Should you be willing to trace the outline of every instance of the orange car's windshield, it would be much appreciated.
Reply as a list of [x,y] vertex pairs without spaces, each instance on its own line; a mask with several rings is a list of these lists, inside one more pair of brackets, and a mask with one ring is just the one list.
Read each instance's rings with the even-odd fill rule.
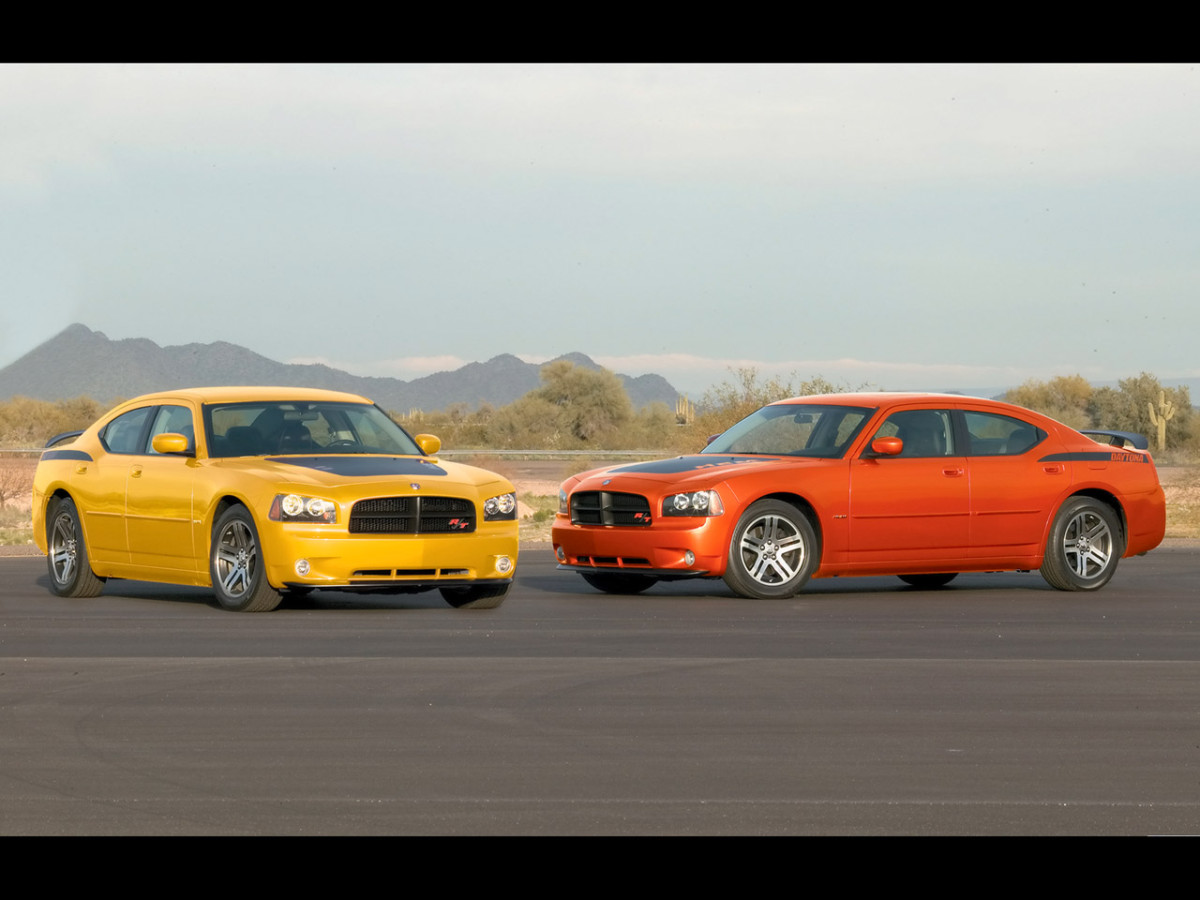
[[781,404],[763,407],[718,436],[704,449],[702,453],[781,455],[826,458],[840,458],[866,422],[874,412],[874,408],[817,404]]
[[375,454],[424,455],[413,439],[378,407],[370,404],[294,401],[259,401],[204,405],[203,413],[210,457],[227,457],[273,455],[350,454],[360,453]]

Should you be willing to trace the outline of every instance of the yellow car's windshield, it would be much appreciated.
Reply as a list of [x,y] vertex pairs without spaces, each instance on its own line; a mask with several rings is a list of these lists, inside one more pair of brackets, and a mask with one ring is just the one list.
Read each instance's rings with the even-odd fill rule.
[[210,404],[203,407],[204,425],[208,440],[209,455],[216,458],[246,456],[336,454],[372,454],[423,455],[415,441],[375,405],[334,402],[280,401],[253,401],[224,404]]

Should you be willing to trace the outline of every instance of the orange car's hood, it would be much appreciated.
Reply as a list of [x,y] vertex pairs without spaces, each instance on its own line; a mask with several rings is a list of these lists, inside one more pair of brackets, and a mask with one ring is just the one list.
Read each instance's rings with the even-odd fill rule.
[[816,463],[823,460],[791,457],[729,454],[698,454],[667,459],[627,464],[586,472],[576,476],[579,488],[600,489],[607,486],[617,490],[622,485],[694,486],[698,488],[709,487],[720,481],[759,470],[765,465],[782,463],[791,464],[811,462]]

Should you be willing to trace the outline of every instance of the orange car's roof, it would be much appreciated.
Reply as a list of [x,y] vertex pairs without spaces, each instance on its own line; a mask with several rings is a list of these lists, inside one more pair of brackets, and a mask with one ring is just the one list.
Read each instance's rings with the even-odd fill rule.
[[874,392],[854,392],[801,396],[775,401],[780,404],[801,403],[810,403],[876,407],[920,400],[942,400],[960,402],[982,402],[990,404],[999,402],[990,399],[956,394],[929,392],[897,392],[878,391]]

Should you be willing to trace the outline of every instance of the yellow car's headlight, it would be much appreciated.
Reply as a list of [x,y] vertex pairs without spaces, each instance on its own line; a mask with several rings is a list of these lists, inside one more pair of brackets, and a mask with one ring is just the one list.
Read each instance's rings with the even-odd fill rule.
[[273,500],[268,516],[272,521],[289,522],[316,522],[332,524],[337,522],[337,506],[332,502],[322,498],[309,497],[296,494],[278,494]]
[[488,498],[484,503],[484,515],[485,521],[515,520],[516,514],[516,500],[515,493],[506,493],[501,495]]

